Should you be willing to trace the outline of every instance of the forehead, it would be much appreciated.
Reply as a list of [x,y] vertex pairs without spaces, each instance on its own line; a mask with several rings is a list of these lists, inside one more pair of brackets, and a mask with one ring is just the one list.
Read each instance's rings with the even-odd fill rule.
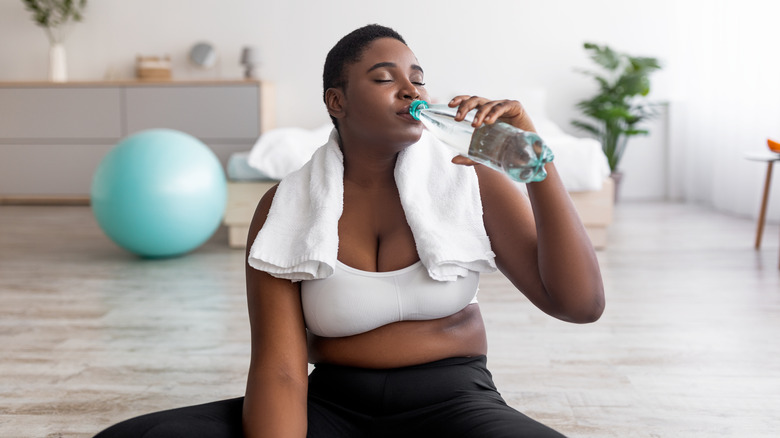
[[378,63],[385,62],[390,62],[398,65],[399,68],[406,69],[410,66],[419,64],[416,57],[409,47],[403,43],[393,38],[381,38],[372,42],[366,47],[361,55],[360,59],[355,65],[365,69]]

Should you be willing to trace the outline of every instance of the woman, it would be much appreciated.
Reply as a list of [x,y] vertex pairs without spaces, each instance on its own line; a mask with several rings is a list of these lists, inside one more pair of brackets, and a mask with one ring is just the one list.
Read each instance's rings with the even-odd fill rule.
[[[382,278],[387,279],[422,270],[416,234],[410,227],[395,172],[402,151],[419,142],[424,130],[421,124],[407,115],[410,102],[427,98],[421,66],[400,35],[390,29],[372,24],[348,34],[329,53],[324,67],[324,100],[338,134],[332,137],[343,159],[343,199],[337,225],[338,253],[334,271],[315,280],[294,281],[247,265],[246,278],[253,349],[245,397],[143,416],[108,429],[105,436],[133,436],[152,431],[162,436],[241,436],[241,426],[246,437],[377,437],[381,436],[550,437],[562,435],[512,409],[500,397],[485,366],[487,349],[484,325],[475,298],[478,273],[470,272],[452,281],[436,281],[425,275],[394,291],[401,299],[427,288],[451,289],[426,305],[432,308],[451,306],[452,296],[463,296],[455,311],[410,321],[401,310],[396,322],[377,322],[384,309],[371,302]],[[546,165],[548,176],[543,182],[529,183],[527,197],[504,175],[459,156],[441,166],[464,165],[478,182],[484,225],[497,266],[528,299],[543,311],[561,320],[582,323],[598,320],[604,308],[603,287],[595,254],[583,227],[552,163]],[[450,103],[462,120],[469,111],[476,110],[473,126],[502,121],[525,130],[534,130],[533,123],[517,101],[494,101],[474,96],[457,96]],[[261,198],[250,228],[247,254],[251,262],[254,240],[273,215],[272,206],[291,202],[279,184]],[[347,293],[370,300],[357,306],[342,305],[340,316],[314,328],[314,319],[329,321],[329,302],[315,300]],[[307,361],[316,365],[309,377]],[[358,327],[341,332],[342,324]]]

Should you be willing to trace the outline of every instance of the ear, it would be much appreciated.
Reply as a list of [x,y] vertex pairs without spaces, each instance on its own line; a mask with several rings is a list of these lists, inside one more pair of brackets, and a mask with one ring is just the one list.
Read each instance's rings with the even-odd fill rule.
[[328,88],[325,93],[325,100],[326,106],[328,111],[331,116],[337,119],[343,118],[345,113],[344,104],[345,97],[342,89],[338,88]]

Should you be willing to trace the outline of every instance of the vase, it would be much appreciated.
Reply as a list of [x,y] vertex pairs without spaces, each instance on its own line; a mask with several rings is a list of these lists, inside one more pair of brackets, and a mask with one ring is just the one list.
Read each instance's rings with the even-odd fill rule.
[[67,81],[67,75],[66,54],[65,49],[62,43],[54,43],[50,46],[49,57],[49,80],[53,82],[63,82]]
[[614,202],[617,203],[619,198],[619,189],[621,184],[620,184],[623,178],[623,173],[619,171],[614,171],[610,173],[610,178],[613,180],[614,184]]

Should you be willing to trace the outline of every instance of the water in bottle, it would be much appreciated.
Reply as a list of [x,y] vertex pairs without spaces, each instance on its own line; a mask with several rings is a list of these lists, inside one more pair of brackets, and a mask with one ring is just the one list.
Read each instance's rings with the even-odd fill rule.
[[505,173],[513,179],[520,182],[541,182],[547,175],[543,165],[553,160],[553,154],[536,133],[521,130],[511,125],[501,122],[486,124],[474,129],[469,119],[460,122],[453,120],[458,109],[443,105],[429,105],[426,101],[418,100],[411,104],[410,113],[416,120],[420,120],[431,133],[458,153],[473,160]]

